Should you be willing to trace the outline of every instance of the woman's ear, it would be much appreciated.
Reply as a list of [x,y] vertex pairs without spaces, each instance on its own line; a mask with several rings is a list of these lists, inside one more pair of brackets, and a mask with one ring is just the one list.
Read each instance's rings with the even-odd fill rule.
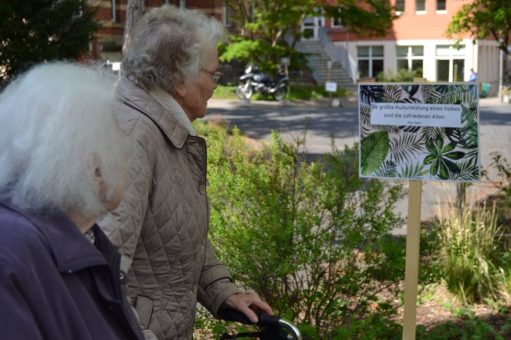
[[175,93],[180,97],[185,97],[187,92],[187,88],[186,84],[178,84],[175,89]]
[[106,201],[107,191],[107,187],[101,171],[101,162],[95,153],[92,158],[91,164],[93,171],[93,176],[94,188],[99,200],[102,202]]

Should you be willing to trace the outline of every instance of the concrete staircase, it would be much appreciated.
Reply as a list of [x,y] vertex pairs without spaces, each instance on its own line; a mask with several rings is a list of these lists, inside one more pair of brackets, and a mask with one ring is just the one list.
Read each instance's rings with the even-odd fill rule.
[[329,71],[327,64],[331,59],[326,52],[323,46],[319,40],[304,40],[299,42],[295,46],[296,50],[307,54],[308,64],[318,85],[324,85],[326,81],[332,81],[337,82],[338,87],[343,87],[354,88],[355,86],[347,71],[343,67],[339,61],[332,61],[332,67]]

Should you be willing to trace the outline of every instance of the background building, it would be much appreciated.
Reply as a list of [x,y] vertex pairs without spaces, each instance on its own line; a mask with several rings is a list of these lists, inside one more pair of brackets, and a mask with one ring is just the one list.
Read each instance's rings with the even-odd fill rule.
[[[119,61],[121,58],[121,54],[127,5],[128,0],[89,0],[90,5],[98,7],[97,16],[103,26],[101,27],[92,39],[90,49],[91,53],[90,57],[94,59],[98,59],[106,61]],[[143,0],[145,10],[165,4],[170,4],[184,8],[193,8],[202,10],[207,14],[215,17],[226,24],[226,9],[221,0]]]
[[[500,52],[496,42],[492,39],[473,41],[467,36],[463,38],[459,49],[454,46],[455,40],[447,38],[445,33],[453,15],[465,4],[469,3],[473,0],[390,0],[395,7],[397,18],[385,36],[375,38],[358,36],[345,29],[340,21],[321,16],[307,18],[302,22],[303,39],[295,48],[309,54],[309,66],[317,83],[322,85],[326,81],[334,81],[343,86],[351,86],[360,80],[373,79],[380,72],[396,73],[403,69],[413,71],[420,77],[440,82],[467,81],[472,67],[478,74],[478,81],[491,84],[491,95],[497,93],[500,79],[505,70],[500,69]],[[114,61],[120,60],[126,16],[127,0],[89,0],[91,5],[99,6],[98,15],[102,26],[91,42],[91,58]],[[156,7],[166,3],[182,7],[199,9],[223,22],[226,27],[231,28],[229,20],[231,9],[226,8],[223,0],[145,0],[145,8]]]
[[491,94],[495,94],[498,90],[500,71],[500,52],[497,44],[493,39],[474,41],[468,37],[462,37],[461,48],[454,48],[455,40],[447,38],[445,33],[453,15],[465,4],[472,0],[392,0],[398,18],[393,22],[393,26],[384,37],[373,38],[361,37],[351,33],[342,27],[342,22],[337,22],[328,18],[320,17],[307,18],[302,26],[309,38],[301,44],[300,48],[305,51],[318,51],[319,45],[328,58],[334,61],[333,67],[343,68],[343,72],[331,70],[331,74],[339,74],[336,80],[341,83],[354,82],[374,77],[381,72],[397,73],[401,69],[416,71],[417,75],[431,81],[467,81],[472,67],[478,74],[478,81],[492,84]]

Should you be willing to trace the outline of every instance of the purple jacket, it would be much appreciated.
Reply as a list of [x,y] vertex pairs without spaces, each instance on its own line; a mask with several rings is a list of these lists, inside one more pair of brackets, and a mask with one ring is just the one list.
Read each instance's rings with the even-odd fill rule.
[[119,262],[120,256],[99,228],[94,225],[95,243],[91,243],[66,216],[60,213],[42,216],[35,216],[21,212],[10,204],[5,198],[0,198],[0,338],[5,339],[97,340],[102,339],[144,339],[128,304],[121,295]]

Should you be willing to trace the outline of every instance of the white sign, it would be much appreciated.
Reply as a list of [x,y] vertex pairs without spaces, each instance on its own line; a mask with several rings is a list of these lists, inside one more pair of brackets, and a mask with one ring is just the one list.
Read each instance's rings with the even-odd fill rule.
[[325,84],[325,90],[328,92],[336,92],[337,90],[337,84],[338,83],[334,82],[327,81]]
[[112,66],[112,70],[115,71],[119,71],[121,68],[121,62],[113,62],[111,64]]
[[445,104],[435,104],[381,103],[372,103],[370,107],[371,108],[370,121],[370,125],[413,126],[438,127],[457,128],[461,128],[461,121],[462,109],[461,105]]
[[359,132],[360,136],[359,153],[360,160],[359,173],[360,177],[399,179],[456,181],[456,182],[475,181],[480,179],[479,133],[479,112],[477,84],[473,83],[369,83],[359,85],[358,99],[359,105]]
[[281,64],[285,66],[291,65],[290,64],[290,58],[288,57],[282,57],[280,60]]

